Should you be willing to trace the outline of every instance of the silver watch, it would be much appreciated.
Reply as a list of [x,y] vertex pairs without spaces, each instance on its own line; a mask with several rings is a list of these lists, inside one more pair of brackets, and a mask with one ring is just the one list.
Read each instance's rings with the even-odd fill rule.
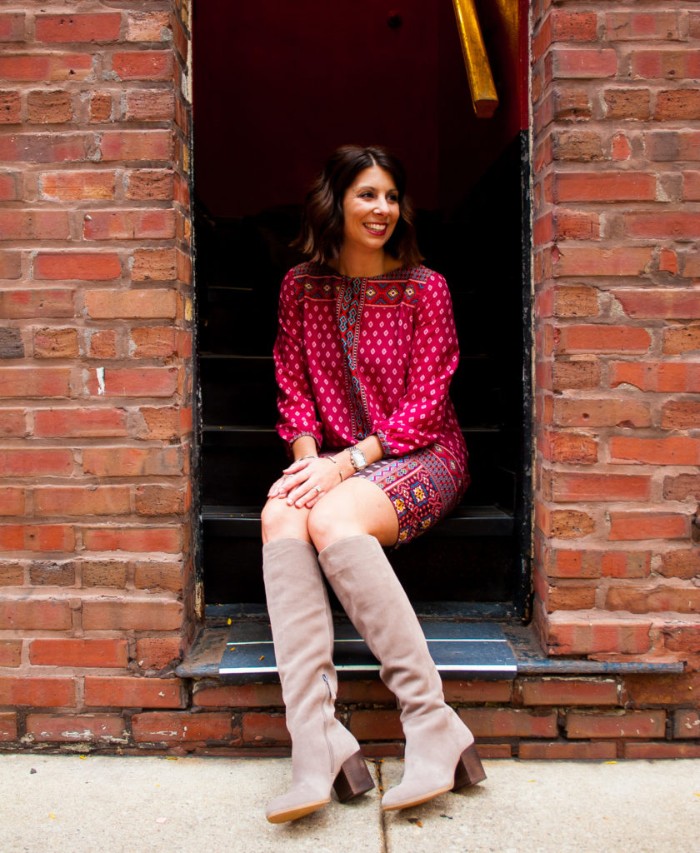
[[349,452],[352,465],[356,472],[361,471],[366,468],[368,464],[365,456],[361,448],[357,445],[356,445],[349,448]]

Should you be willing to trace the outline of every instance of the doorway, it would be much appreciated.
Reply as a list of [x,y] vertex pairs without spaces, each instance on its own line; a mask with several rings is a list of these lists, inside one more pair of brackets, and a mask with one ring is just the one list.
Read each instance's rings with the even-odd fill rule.
[[419,612],[446,608],[461,615],[525,615],[527,607],[529,535],[529,330],[528,133],[524,107],[527,84],[521,47],[526,5],[522,0],[485,0],[476,4],[499,97],[499,107],[491,119],[475,118],[451,0],[295,0],[258,0],[254,3],[196,0],[193,10],[193,82],[196,266],[200,410],[199,477],[201,508],[199,571],[208,605],[261,604],[264,600],[260,567],[259,512],[268,487],[286,460],[277,434],[272,356],[279,285],[286,270],[301,259],[289,248],[299,226],[300,202],[319,167],[332,149],[343,143],[383,144],[398,154],[407,167],[420,247],[428,265],[446,276],[452,292],[462,356],[451,390],[470,453],[472,483],[462,506],[438,528],[389,556]]

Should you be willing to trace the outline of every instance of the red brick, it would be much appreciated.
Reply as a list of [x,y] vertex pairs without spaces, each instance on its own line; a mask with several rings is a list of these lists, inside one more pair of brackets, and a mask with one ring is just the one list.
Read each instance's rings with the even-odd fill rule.
[[128,741],[124,718],[114,715],[94,715],[90,714],[72,715],[28,714],[26,724],[26,731],[34,743],[83,743],[122,744]]
[[0,213],[0,240],[67,240],[70,236],[70,225],[68,213],[64,211],[32,210],[7,210]]
[[604,159],[604,154],[601,136],[597,131],[578,130],[555,130],[551,135],[552,156],[554,160],[585,162],[595,161]]
[[36,586],[74,586],[76,582],[75,563],[71,561],[60,561],[48,560],[46,561],[31,561],[29,569],[30,580],[30,584]]
[[0,525],[0,550],[15,551],[19,550],[40,551],[72,551],[75,547],[75,533],[73,527],[69,525],[54,524],[38,525]]
[[614,171],[616,172],[566,172],[555,175],[555,200],[560,202],[581,201],[609,201],[613,202],[630,201],[654,201],[656,197],[656,175],[652,173]]
[[645,362],[633,361],[635,362],[611,362],[610,367],[610,382],[613,387],[622,384],[629,384],[643,391],[668,392],[681,392],[696,393],[700,392],[700,363],[687,362],[683,363]]
[[88,316],[94,319],[110,319],[114,318],[137,319],[145,319],[175,318],[177,311],[177,296],[174,290],[158,289],[118,291],[108,290],[89,290],[85,292],[85,303]]
[[48,91],[39,90],[27,93],[27,119],[29,123],[50,124],[58,124],[67,123],[73,120],[74,116],[73,95],[69,92],[61,90]]
[[127,641],[122,639],[90,639],[52,638],[50,639],[34,639],[29,646],[30,663],[37,666],[100,667],[122,668],[128,664]]
[[700,402],[696,402],[691,400],[673,400],[663,405],[661,410],[662,416],[661,423],[662,429],[677,430],[697,429],[700,424]]
[[72,450],[65,448],[29,449],[5,448],[0,456],[0,476],[5,477],[65,476],[72,474],[74,466]]
[[93,73],[93,58],[90,54],[62,53],[28,54],[6,54],[0,57],[0,80],[43,83],[69,80],[74,81],[83,81]]
[[0,42],[6,42],[23,41],[25,32],[25,14],[21,12],[0,13]]
[[112,55],[112,68],[119,80],[171,80],[173,70],[172,53],[167,50],[158,50],[154,51],[140,50],[141,51],[119,52]]
[[137,89],[126,92],[125,119],[130,120],[150,122],[171,120],[174,118],[175,102],[173,92],[166,90],[146,90]]
[[665,644],[665,648],[671,651],[677,651],[695,653],[700,652],[700,622],[688,625],[671,625],[664,627],[663,632]]
[[0,292],[0,316],[7,319],[59,318],[66,317],[73,317],[75,312],[74,301],[74,291],[66,289],[38,290],[25,290]]
[[563,9],[553,9],[550,16],[552,35],[555,41],[596,41],[598,20],[596,13],[587,11],[580,12]]
[[13,712],[0,712],[0,742],[7,742],[14,741],[18,739],[17,715]]
[[82,624],[85,630],[115,630],[160,631],[178,630],[182,623],[183,608],[180,602],[169,599],[152,597],[148,600],[138,599],[128,596],[119,598],[92,600],[84,600]]
[[170,440],[190,433],[192,429],[192,412],[191,408],[166,407],[145,407],[138,410],[143,419],[143,424],[137,428],[136,437],[144,439]]
[[25,509],[25,497],[23,488],[10,488],[0,487],[0,516],[20,516],[24,515]]
[[559,317],[586,317],[597,316],[599,312],[598,299],[599,291],[595,288],[583,285],[569,285],[567,286],[559,286],[554,289],[554,302],[553,315]]
[[89,118],[90,122],[99,123],[111,122],[114,118],[112,93],[95,91],[90,94],[89,107]]
[[[214,686],[207,682],[195,682],[193,698],[194,707],[259,708],[268,707],[279,708],[284,707],[279,683]],[[339,701],[344,702],[352,701],[347,695],[340,697],[344,690],[354,690],[358,684],[366,685],[371,683],[365,682],[344,682],[339,685]],[[373,682],[371,686],[380,685],[380,701],[388,701],[394,697],[385,687],[378,682]],[[371,701],[375,701],[373,692]],[[359,699],[354,701],[363,701]]]
[[189,497],[186,490],[178,487],[152,484],[137,487],[135,494],[135,506],[137,514],[147,516],[177,515],[186,512],[189,507]]
[[101,43],[117,41],[120,35],[121,19],[121,13],[71,14],[37,15],[35,26],[36,41],[50,43],[70,43],[74,42]]
[[145,249],[134,252],[131,273],[132,281],[173,281],[176,277],[176,259],[174,249]]
[[[115,192],[115,173],[112,171],[94,170],[54,172],[45,172],[40,175],[39,184],[41,197],[48,200],[61,201],[67,201],[91,199],[99,199],[110,200],[114,198]],[[93,253],[70,253],[61,252],[52,256],[56,261],[67,262],[73,257],[85,257],[95,263],[101,258],[104,262],[117,257],[112,255]],[[84,278],[79,275],[67,276],[51,275],[45,277],[58,278]],[[93,278],[102,279],[101,275],[97,275]],[[118,277],[119,271],[115,275],[109,277]]]
[[108,408],[62,408],[58,409],[43,409],[35,410],[33,414],[34,423],[33,434],[37,437],[52,437],[57,438],[80,437],[104,437],[123,436],[127,434],[127,414],[124,409]]
[[15,668],[20,666],[22,653],[22,640],[0,640],[0,667]]
[[671,675],[654,674],[629,676],[624,679],[628,702],[634,707],[645,706],[649,705],[654,706],[685,705],[696,706],[700,697],[700,672],[686,673]]
[[88,330],[88,355],[92,358],[105,359],[109,359],[117,357],[120,351],[120,335],[114,330],[104,330],[100,331],[92,330]]
[[598,359],[574,359],[570,360],[556,359],[552,367],[553,371],[552,385],[554,390],[598,388],[600,382],[600,363]]
[[69,280],[102,281],[114,280],[121,276],[121,266],[119,256],[111,252],[62,252],[39,252],[34,260],[34,278],[40,280]]
[[18,133],[0,137],[0,155],[3,160],[29,162],[38,164],[88,161],[94,157],[96,140],[93,134],[83,133],[55,132],[51,133]]
[[34,506],[36,516],[63,516],[120,515],[129,514],[131,490],[129,486],[107,486],[90,484],[76,487],[43,486],[34,490]]
[[615,51],[610,49],[582,49],[576,48],[554,47],[550,53],[553,79],[596,79],[612,77],[617,74],[617,55]]
[[700,465],[700,440],[687,437],[649,438],[639,438],[624,436],[611,436],[609,443],[611,462],[626,462],[643,463],[657,465]]
[[691,290],[671,289],[664,288],[640,291],[636,290],[614,290],[614,295],[621,304],[626,314],[631,317],[650,318],[693,319],[700,315],[700,292],[695,292]]
[[179,661],[181,657],[180,641],[178,637],[150,637],[137,640],[136,647],[136,661],[141,670],[161,670]]
[[21,274],[21,256],[19,252],[0,252],[0,278],[5,279],[12,280],[20,278]]
[[142,169],[127,172],[126,198],[136,200],[170,200],[173,196],[173,173],[165,169]]
[[622,617],[609,614],[595,613],[576,614],[570,612],[550,614],[547,618],[546,635],[548,653],[559,655],[580,655],[605,653],[642,654],[650,650],[651,643],[650,633],[652,621],[635,617]]
[[0,603],[0,630],[66,630],[72,627],[71,609],[68,601],[51,598],[28,598],[6,596]]
[[[357,739],[362,741],[375,740],[392,740],[403,739],[403,732],[400,721],[400,716],[398,710],[378,710],[354,710],[351,715],[350,722],[350,730]],[[244,719],[244,733],[245,731],[245,717]]]
[[558,472],[552,477],[551,490],[552,501],[568,502],[585,501],[590,502],[619,500],[624,501],[648,501],[651,495],[651,477],[646,475],[632,476],[613,474],[593,474],[573,472]]
[[647,79],[661,78],[678,80],[700,77],[700,57],[696,51],[685,49],[660,49],[646,50],[641,49],[633,51],[630,55],[630,72],[632,77]]
[[144,12],[128,11],[127,18],[126,40],[130,42],[157,42],[168,41],[171,36],[169,13],[165,11]]
[[654,119],[661,121],[686,120],[694,120],[700,117],[700,90],[683,89],[679,90],[662,91],[657,93],[656,106],[654,113]]
[[651,408],[648,402],[631,399],[621,399],[617,398],[607,399],[573,399],[560,397],[555,399],[553,414],[554,423],[560,426],[585,426],[590,428],[604,426],[639,427],[647,427],[651,425]]
[[86,588],[95,587],[115,587],[122,589],[126,586],[129,563],[122,560],[85,560],[80,565],[80,571],[82,586]]
[[687,539],[689,535],[690,519],[687,515],[660,511],[658,512],[610,512],[610,531],[609,538],[614,541],[629,541],[649,539]]
[[608,248],[567,246],[554,249],[553,262],[555,276],[619,276],[632,277],[644,274],[652,264],[654,250],[650,247],[636,247],[620,246]]
[[570,761],[591,760],[614,760],[617,756],[617,748],[615,743],[609,742],[567,742],[563,741],[551,742],[535,742],[522,741],[518,747],[518,758],[524,760],[566,760]]
[[33,354],[35,358],[56,358],[61,359],[76,358],[79,354],[78,330],[74,328],[62,328],[46,327],[34,330],[33,341]]
[[85,705],[89,707],[163,708],[181,708],[185,706],[185,699],[180,679],[138,678],[126,676],[85,676]]
[[178,333],[176,329],[167,327],[157,327],[149,326],[132,329],[130,344],[130,354],[136,358],[169,358],[177,353]]
[[567,736],[571,738],[656,738],[664,736],[666,715],[661,711],[628,711],[603,714],[592,712],[571,711],[566,716],[566,726]]
[[169,553],[179,553],[183,547],[181,527],[132,528],[116,527],[88,527],[83,530],[84,543],[87,549],[98,551],[115,551],[142,552],[159,551]]
[[665,759],[700,758],[700,744],[660,742],[656,743],[630,742],[623,745],[623,754],[626,759],[646,760]]
[[159,129],[155,130],[105,131],[101,136],[100,149],[102,162],[118,161],[150,161],[155,160],[170,161],[173,151],[173,144],[171,131]]
[[20,409],[0,409],[0,436],[4,436],[23,437],[27,435],[27,429],[24,410]]
[[459,681],[450,679],[442,683],[446,702],[456,704],[498,702],[508,703],[512,700],[513,684],[509,681],[493,681],[485,682]]
[[60,707],[73,707],[76,703],[76,683],[73,678],[63,677],[32,677],[25,674],[15,677],[0,677],[0,706]]
[[552,433],[547,435],[546,442],[542,446],[542,452],[544,457],[552,461],[585,464],[592,464],[598,460],[598,448],[597,441],[592,437],[580,434],[564,433]]
[[0,91],[0,124],[5,125],[17,124],[21,123],[21,94],[17,91]]
[[651,112],[650,104],[652,95],[648,89],[636,89],[613,88],[603,91],[606,110],[606,117],[611,120],[622,120],[626,119],[635,120],[645,120],[650,118]]
[[[145,367],[140,369],[134,368],[106,368],[104,372],[104,394],[107,398],[118,397],[171,397],[176,393],[178,384],[178,368],[172,367]],[[88,393],[94,397],[103,396],[96,373],[91,370],[87,385]]]
[[499,737],[538,737],[549,738],[557,736],[557,711],[540,712],[521,709],[499,708],[471,708],[459,710],[460,716],[473,732],[476,737],[492,738]]
[[176,446],[157,448],[112,447],[94,448],[86,448],[83,452],[83,468],[86,473],[101,477],[177,476],[185,472],[182,451]]
[[682,549],[684,550],[675,550],[662,554],[660,558],[662,564],[656,569],[657,573],[665,577],[677,577],[682,579],[691,580],[700,576],[700,550],[696,549],[690,550]]
[[651,565],[651,552],[647,551],[635,552],[626,549],[622,551],[602,552],[601,557],[601,571],[603,577],[628,578],[628,579],[649,577]]
[[605,27],[607,35],[610,40],[648,40],[652,39],[669,40],[679,38],[679,14],[675,11],[657,11],[653,7],[643,11],[633,12],[626,10],[622,12],[609,12],[604,15]]
[[0,586],[22,586],[25,582],[25,571],[22,563],[16,562],[0,562]]
[[174,211],[165,209],[154,210],[122,210],[92,211],[85,215],[83,232],[85,240],[121,240],[170,239],[175,237],[175,228]]
[[544,534],[549,537],[569,539],[581,538],[595,532],[595,521],[591,516],[584,512],[576,510],[552,509],[541,507],[536,507],[536,520],[537,524]]
[[624,215],[625,233],[633,238],[678,239],[684,240],[700,238],[700,213],[679,210],[681,211],[628,213]]
[[[685,171],[683,174],[683,200],[696,201],[700,200],[700,171]],[[696,267],[697,261],[697,252],[692,257],[695,262],[692,271],[689,271],[688,274],[697,275]]]
[[645,352],[650,348],[651,340],[648,330],[642,328],[630,326],[594,325],[575,325],[562,327],[559,331],[559,339],[556,347],[559,352]]
[[242,739],[245,744],[265,745],[290,744],[290,739],[284,716],[265,713],[250,712],[242,714]]
[[231,714],[222,712],[188,713],[157,712],[136,714],[132,719],[132,729],[134,740],[138,743],[156,743],[175,744],[197,742],[229,742],[233,736]]
[[623,610],[635,613],[641,613],[665,611],[672,611],[678,613],[691,613],[700,612],[700,588],[679,584],[649,583],[643,585],[625,586],[612,586],[607,591],[605,605],[609,610]]

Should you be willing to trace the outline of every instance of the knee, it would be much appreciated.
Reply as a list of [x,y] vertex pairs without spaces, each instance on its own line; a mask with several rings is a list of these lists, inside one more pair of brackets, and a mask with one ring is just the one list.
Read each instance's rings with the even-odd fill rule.
[[293,507],[288,506],[286,502],[272,497],[264,506],[261,513],[261,526],[263,543],[274,539],[290,537],[310,541],[306,526],[306,514]]
[[308,517],[308,531],[311,541],[319,552],[338,539],[343,537],[343,525],[347,520],[345,515],[339,509],[335,502],[322,500],[313,507]]

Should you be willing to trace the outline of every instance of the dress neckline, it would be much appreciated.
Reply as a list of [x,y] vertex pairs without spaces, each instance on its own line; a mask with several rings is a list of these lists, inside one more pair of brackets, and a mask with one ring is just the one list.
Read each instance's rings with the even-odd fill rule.
[[406,278],[408,273],[416,267],[403,264],[389,271],[369,276],[352,276],[343,274],[336,270],[327,263],[319,263],[318,265],[321,270],[328,272],[331,276],[346,281],[354,281],[358,280],[367,281],[374,281],[389,278]]

